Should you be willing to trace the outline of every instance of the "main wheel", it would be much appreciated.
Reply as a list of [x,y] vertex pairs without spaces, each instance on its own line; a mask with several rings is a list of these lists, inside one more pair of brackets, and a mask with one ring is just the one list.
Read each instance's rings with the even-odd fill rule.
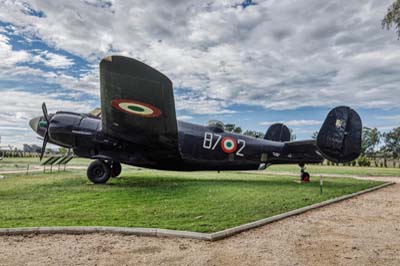
[[121,169],[121,164],[118,162],[114,162],[116,161],[112,162],[111,167],[111,177],[116,177],[120,175],[121,173],[122,167]]
[[99,160],[97,160],[92,162],[89,166],[87,170],[87,176],[92,183],[96,184],[102,184],[107,182],[111,175],[111,169],[109,165]]

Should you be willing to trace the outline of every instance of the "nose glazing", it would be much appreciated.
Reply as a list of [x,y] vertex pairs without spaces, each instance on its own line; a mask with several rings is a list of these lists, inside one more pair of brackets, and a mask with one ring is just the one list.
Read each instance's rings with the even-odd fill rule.
[[36,117],[30,120],[29,123],[29,124],[33,131],[38,132],[39,123],[41,119],[40,115],[39,117]]

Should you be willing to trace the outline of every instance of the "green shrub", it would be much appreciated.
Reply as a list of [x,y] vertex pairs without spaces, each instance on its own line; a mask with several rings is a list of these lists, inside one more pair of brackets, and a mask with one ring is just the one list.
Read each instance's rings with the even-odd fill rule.
[[368,167],[372,164],[371,163],[367,158],[368,157],[362,156],[359,157],[357,162],[360,167]]

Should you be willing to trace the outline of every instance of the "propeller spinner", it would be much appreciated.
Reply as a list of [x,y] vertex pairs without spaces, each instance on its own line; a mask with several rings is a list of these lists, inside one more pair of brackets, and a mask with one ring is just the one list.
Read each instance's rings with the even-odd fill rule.
[[48,131],[50,122],[50,118],[47,111],[46,104],[44,103],[43,102],[42,107],[43,115],[41,116],[36,117],[30,120],[29,123],[30,127],[40,136],[43,141],[41,153],[40,158],[40,160],[42,160],[47,143],[49,139],[49,136]]

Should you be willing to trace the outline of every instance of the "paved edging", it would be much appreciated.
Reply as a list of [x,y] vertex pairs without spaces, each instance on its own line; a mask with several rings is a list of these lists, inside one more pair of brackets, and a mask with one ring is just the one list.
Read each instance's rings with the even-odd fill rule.
[[104,233],[114,233],[128,235],[145,236],[168,237],[172,237],[189,238],[203,240],[210,240],[210,234],[194,232],[173,230],[153,228],[138,228],[122,227],[100,226],[59,226],[54,227],[34,227],[12,228],[8,228],[0,229],[0,236],[5,235],[15,235],[38,234],[81,234]]
[[54,227],[35,227],[13,228],[0,228],[0,236],[9,235],[43,234],[81,234],[104,233],[116,233],[128,235],[166,237],[177,237],[211,241],[222,239],[239,233],[245,231],[296,215],[318,208],[325,206],[366,193],[382,188],[395,184],[396,183],[390,182],[361,191],[322,202],[274,216],[228,229],[210,234],[186,231],[152,228],[138,228],[120,227],[98,226],[76,226]]

